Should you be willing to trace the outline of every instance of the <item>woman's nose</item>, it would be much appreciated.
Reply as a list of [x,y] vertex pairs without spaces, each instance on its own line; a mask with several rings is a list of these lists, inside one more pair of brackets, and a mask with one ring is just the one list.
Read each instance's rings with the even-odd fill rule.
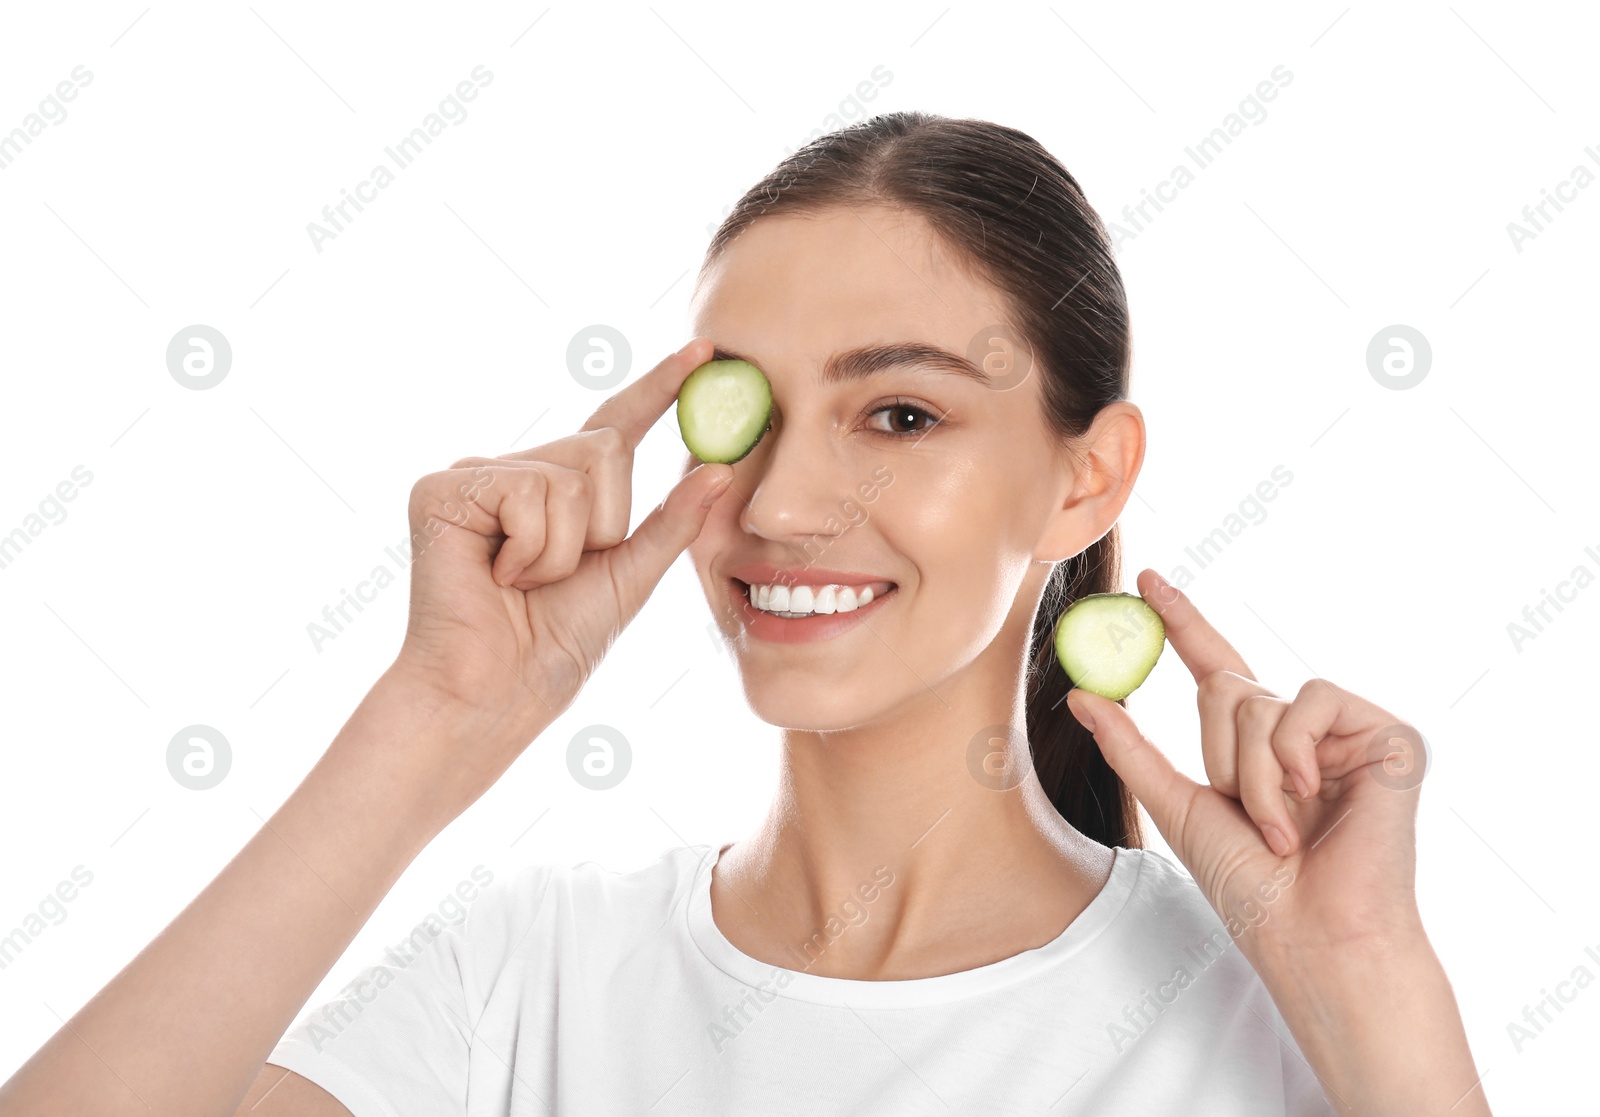
[[751,456],[756,485],[739,517],[743,531],[773,540],[793,544],[813,536],[832,536],[842,532],[845,522],[842,510],[851,499],[854,484],[827,431],[812,428],[793,421],[769,433]]

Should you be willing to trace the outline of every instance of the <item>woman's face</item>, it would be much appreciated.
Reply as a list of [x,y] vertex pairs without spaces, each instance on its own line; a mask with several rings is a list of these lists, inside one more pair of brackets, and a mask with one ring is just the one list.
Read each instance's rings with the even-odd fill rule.
[[[692,333],[711,338],[722,355],[746,358],[765,372],[774,394],[772,427],[748,456],[734,465],[734,479],[689,551],[720,628],[730,639],[752,710],[769,724],[825,731],[879,721],[928,703],[947,703],[1017,677],[1034,602],[1051,560],[1077,553],[1106,530],[1070,508],[1076,469],[1042,414],[1040,372],[995,367],[992,380],[981,372],[993,327],[1012,318],[998,290],[968,272],[922,220],[901,210],[858,205],[804,216],[759,218],[707,272],[693,304]],[[750,601],[751,585],[811,586],[787,610],[832,602],[836,611],[790,619]],[[955,356],[943,364],[926,355],[898,364],[849,354],[893,345],[937,348]],[[870,603],[842,612],[839,608],[866,587],[874,591]],[[970,354],[980,366],[977,378],[954,370]]]

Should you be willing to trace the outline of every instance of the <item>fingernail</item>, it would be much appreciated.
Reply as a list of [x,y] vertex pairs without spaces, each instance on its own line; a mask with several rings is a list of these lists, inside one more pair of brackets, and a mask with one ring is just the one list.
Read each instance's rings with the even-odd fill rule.
[[1072,713],[1086,729],[1092,733],[1095,731],[1095,722],[1085,709],[1075,700],[1076,690],[1069,692],[1067,703]]
[[1154,578],[1155,584],[1152,596],[1164,605],[1170,604],[1177,600],[1179,593],[1159,572],[1154,572]]
[[1286,856],[1289,851],[1289,844],[1287,839],[1277,827],[1269,823],[1261,825],[1261,829],[1266,840],[1273,852],[1279,856]]
[[1291,778],[1297,793],[1300,798],[1304,799],[1309,797],[1309,788],[1306,782],[1298,771],[1291,771]]

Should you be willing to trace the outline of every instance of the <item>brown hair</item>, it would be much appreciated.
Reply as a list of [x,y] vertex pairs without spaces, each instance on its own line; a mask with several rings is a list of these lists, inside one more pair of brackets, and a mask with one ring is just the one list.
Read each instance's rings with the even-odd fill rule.
[[[1042,372],[1042,393],[1049,423],[1063,438],[1081,435],[1105,405],[1126,398],[1132,352],[1125,293],[1104,226],[1067,170],[1033,138],[1018,130],[989,122],[910,111],[884,114],[820,137],[785,158],[739,200],[717,230],[706,252],[701,274],[743,230],[763,215],[814,212],[834,205],[879,203],[904,208],[922,217],[1009,299],[1016,338]],[[1029,654],[1026,723],[1036,774],[1058,812],[1080,832],[1108,846],[1140,847],[1142,838],[1136,800],[1104,760],[1092,736],[1076,720],[1063,700],[1071,685],[1052,649],[1053,623],[1069,602],[1091,593],[1119,591],[1120,579],[1119,531],[1116,527],[1076,556],[1056,562],[1034,617]]]

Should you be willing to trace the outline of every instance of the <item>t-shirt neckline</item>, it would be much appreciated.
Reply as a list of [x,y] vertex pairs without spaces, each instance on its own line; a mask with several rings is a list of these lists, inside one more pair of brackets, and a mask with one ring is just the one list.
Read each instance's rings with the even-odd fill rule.
[[712,915],[710,892],[713,866],[732,841],[713,850],[710,846],[691,847],[699,856],[686,908],[687,929],[696,946],[712,965],[740,982],[790,999],[835,1006],[889,1008],[926,1006],[960,1000],[1019,982],[1067,959],[1093,940],[1115,919],[1130,899],[1143,863],[1143,850],[1113,847],[1113,865],[1105,885],[1057,937],[1046,944],[973,969],[923,978],[876,981],[823,976],[760,961],[742,952],[717,928]]

